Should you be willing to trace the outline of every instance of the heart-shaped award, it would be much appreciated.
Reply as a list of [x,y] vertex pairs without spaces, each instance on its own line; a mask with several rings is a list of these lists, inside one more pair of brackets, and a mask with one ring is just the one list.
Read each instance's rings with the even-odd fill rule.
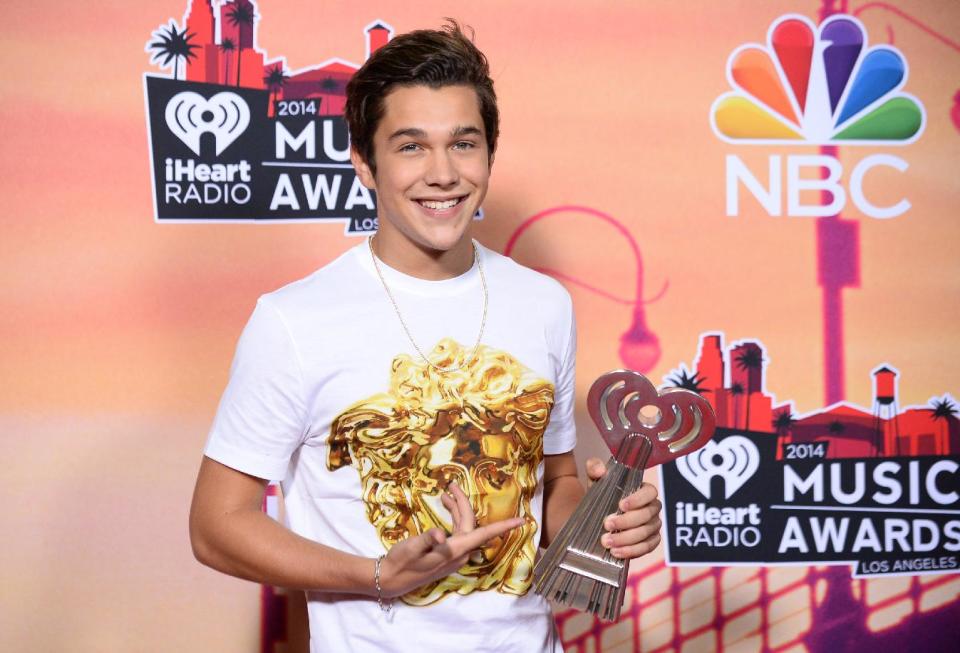
[[590,487],[580,504],[537,563],[534,570],[534,587],[537,592],[558,603],[595,614],[606,620],[617,620],[622,608],[629,562],[612,557],[607,549],[600,544],[604,519],[610,514],[619,513],[619,500],[639,489],[645,469],[691,453],[708,443],[715,430],[715,414],[709,403],[698,394],[684,389],[670,388],[661,393],[642,375],[634,371],[620,370],[607,373],[596,380],[590,389],[587,400],[589,412],[612,454],[605,475]]

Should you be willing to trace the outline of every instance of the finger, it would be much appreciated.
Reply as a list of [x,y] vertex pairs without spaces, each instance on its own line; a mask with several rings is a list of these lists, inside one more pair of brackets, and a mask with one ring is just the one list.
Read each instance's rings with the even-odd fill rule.
[[643,483],[640,488],[621,500],[618,505],[619,509],[623,512],[635,509],[642,508],[656,500],[658,495],[657,489],[652,485],[648,483]]
[[624,547],[617,547],[611,550],[611,556],[621,559],[634,559],[650,553],[658,546],[661,540],[659,532],[649,538],[636,544]]
[[457,533],[467,533],[473,531],[476,526],[476,518],[468,497],[462,490],[457,483],[451,482],[448,487],[451,495],[456,502],[460,517]]
[[452,550],[460,554],[479,548],[489,541],[523,525],[526,521],[522,518],[514,518],[496,522],[479,527],[470,532],[457,535],[451,538]]
[[660,500],[655,500],[643,508],[630,510],[623,513],[606,517],[604,521],[604,527],[608,532],[622,531],[637,527],[647,523],[659,517],[662,507]]
[[453,527],[453,532],[459,532],[462,520],[458,504],[449,491],[443,491],[441,494],[441,502],[451,515]]
[[625,530],[615,533],[606,533],[601,538],[601,544],[606,548],[611,549],[627,547],[647,540],[653,536],[659,533],[662,527],[662,521],[657,517],[655,520],[637,527]]
[[605,475],[606,471],[606,466],[600,458],[589,458],[585,463],[586,472],[589,479],[593,481],[597,481]]

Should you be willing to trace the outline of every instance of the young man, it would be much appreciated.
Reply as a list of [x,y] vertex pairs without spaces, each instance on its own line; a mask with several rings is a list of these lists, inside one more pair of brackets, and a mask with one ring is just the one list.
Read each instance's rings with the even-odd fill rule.
[[[474,651],[561,651],[547,601],[530,590],[537,547],[546,546],[583,497],[572,452],[575,442],[573,411],[575,334],[570,297],[559,284],[477,244],[469,237],[473,218],[486,193],[498,135],[498,113],[487,61],[454,23],[439,31],[422,30],[399,36],[374,54],[349,82],[346,113],[357,174],[377,195],[379,229],[376,235],[308,277],[261,297],[239,342],[229,381],[209,436],[191,510],[191,541],[199,561],[237,577],[307,591],[313,651],[455,650]],[[624,500],[622,515],[608,517],[603,541],[618,557],[631,558],[647,553],[659,543],[659,501],[650,485]],[[267,481],[281,480],[290,529],[262,514],[260,507]],[[603,476],[602,461],[588,461],[590,478]]]

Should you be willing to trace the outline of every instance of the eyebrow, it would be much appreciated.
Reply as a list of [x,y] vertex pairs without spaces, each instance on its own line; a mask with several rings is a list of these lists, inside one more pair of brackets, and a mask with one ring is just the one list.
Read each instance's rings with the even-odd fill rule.
[[[399,129],[391,134],[388,138],[388,141],[403,137],[420,138],[426,138],[427,134],[425,130],[413,127]],[[482,135],[482,131],[478,127],[470,125],[460,125],[451,130],[451,137],[456,138],[468,135]]]
[[459,126],[454,129],[451,133],[452,137],[456,138],[468,135],[482,135],[481,131],[478,127],[470,125],[472,126]]
[[397,138],[403,137],[422,138],[426,137],[426,132],[420,128],[402,128],[392,133],[388,138],[388,140],[393,140]]

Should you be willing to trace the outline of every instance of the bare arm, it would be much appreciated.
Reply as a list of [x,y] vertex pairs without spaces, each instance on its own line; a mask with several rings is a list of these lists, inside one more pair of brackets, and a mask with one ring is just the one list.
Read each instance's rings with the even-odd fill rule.
[[199,472],[190,513],[190,537],[195,556],[202,563],[225,573],[257,582],[296,589],[319,589],[376,595],[373,580],[374,560],[344,553],[299,536],[262,512],[261,508],[267,481],[235,470],[204,456]]
[[[297,535],[262,512],[261,507],[267,481],[242,473],[204,456],[199,472],[190,513],[190,536],[194,554],[200,562],[225,573],[254,581],[288,588],[353,593],[375,597],[374,572],[375,560],[343,552]],[[437,528],[393,546],[382,566],[381,583],[384,597],[396,596],[451,573],[464,564],[469,553],[484,543],[524,523],[521,519],[507,520],[477,528],[469,502],[460,489],[453,485],[442,501],[454,518],[454,535],[448,536]]]
[[578,477],[576,462],[572,451],[568,453],[544,456],[544,507],[543,514],[544,528],[540,546],[547,547],[569,518],[585,494],[583,486]]

